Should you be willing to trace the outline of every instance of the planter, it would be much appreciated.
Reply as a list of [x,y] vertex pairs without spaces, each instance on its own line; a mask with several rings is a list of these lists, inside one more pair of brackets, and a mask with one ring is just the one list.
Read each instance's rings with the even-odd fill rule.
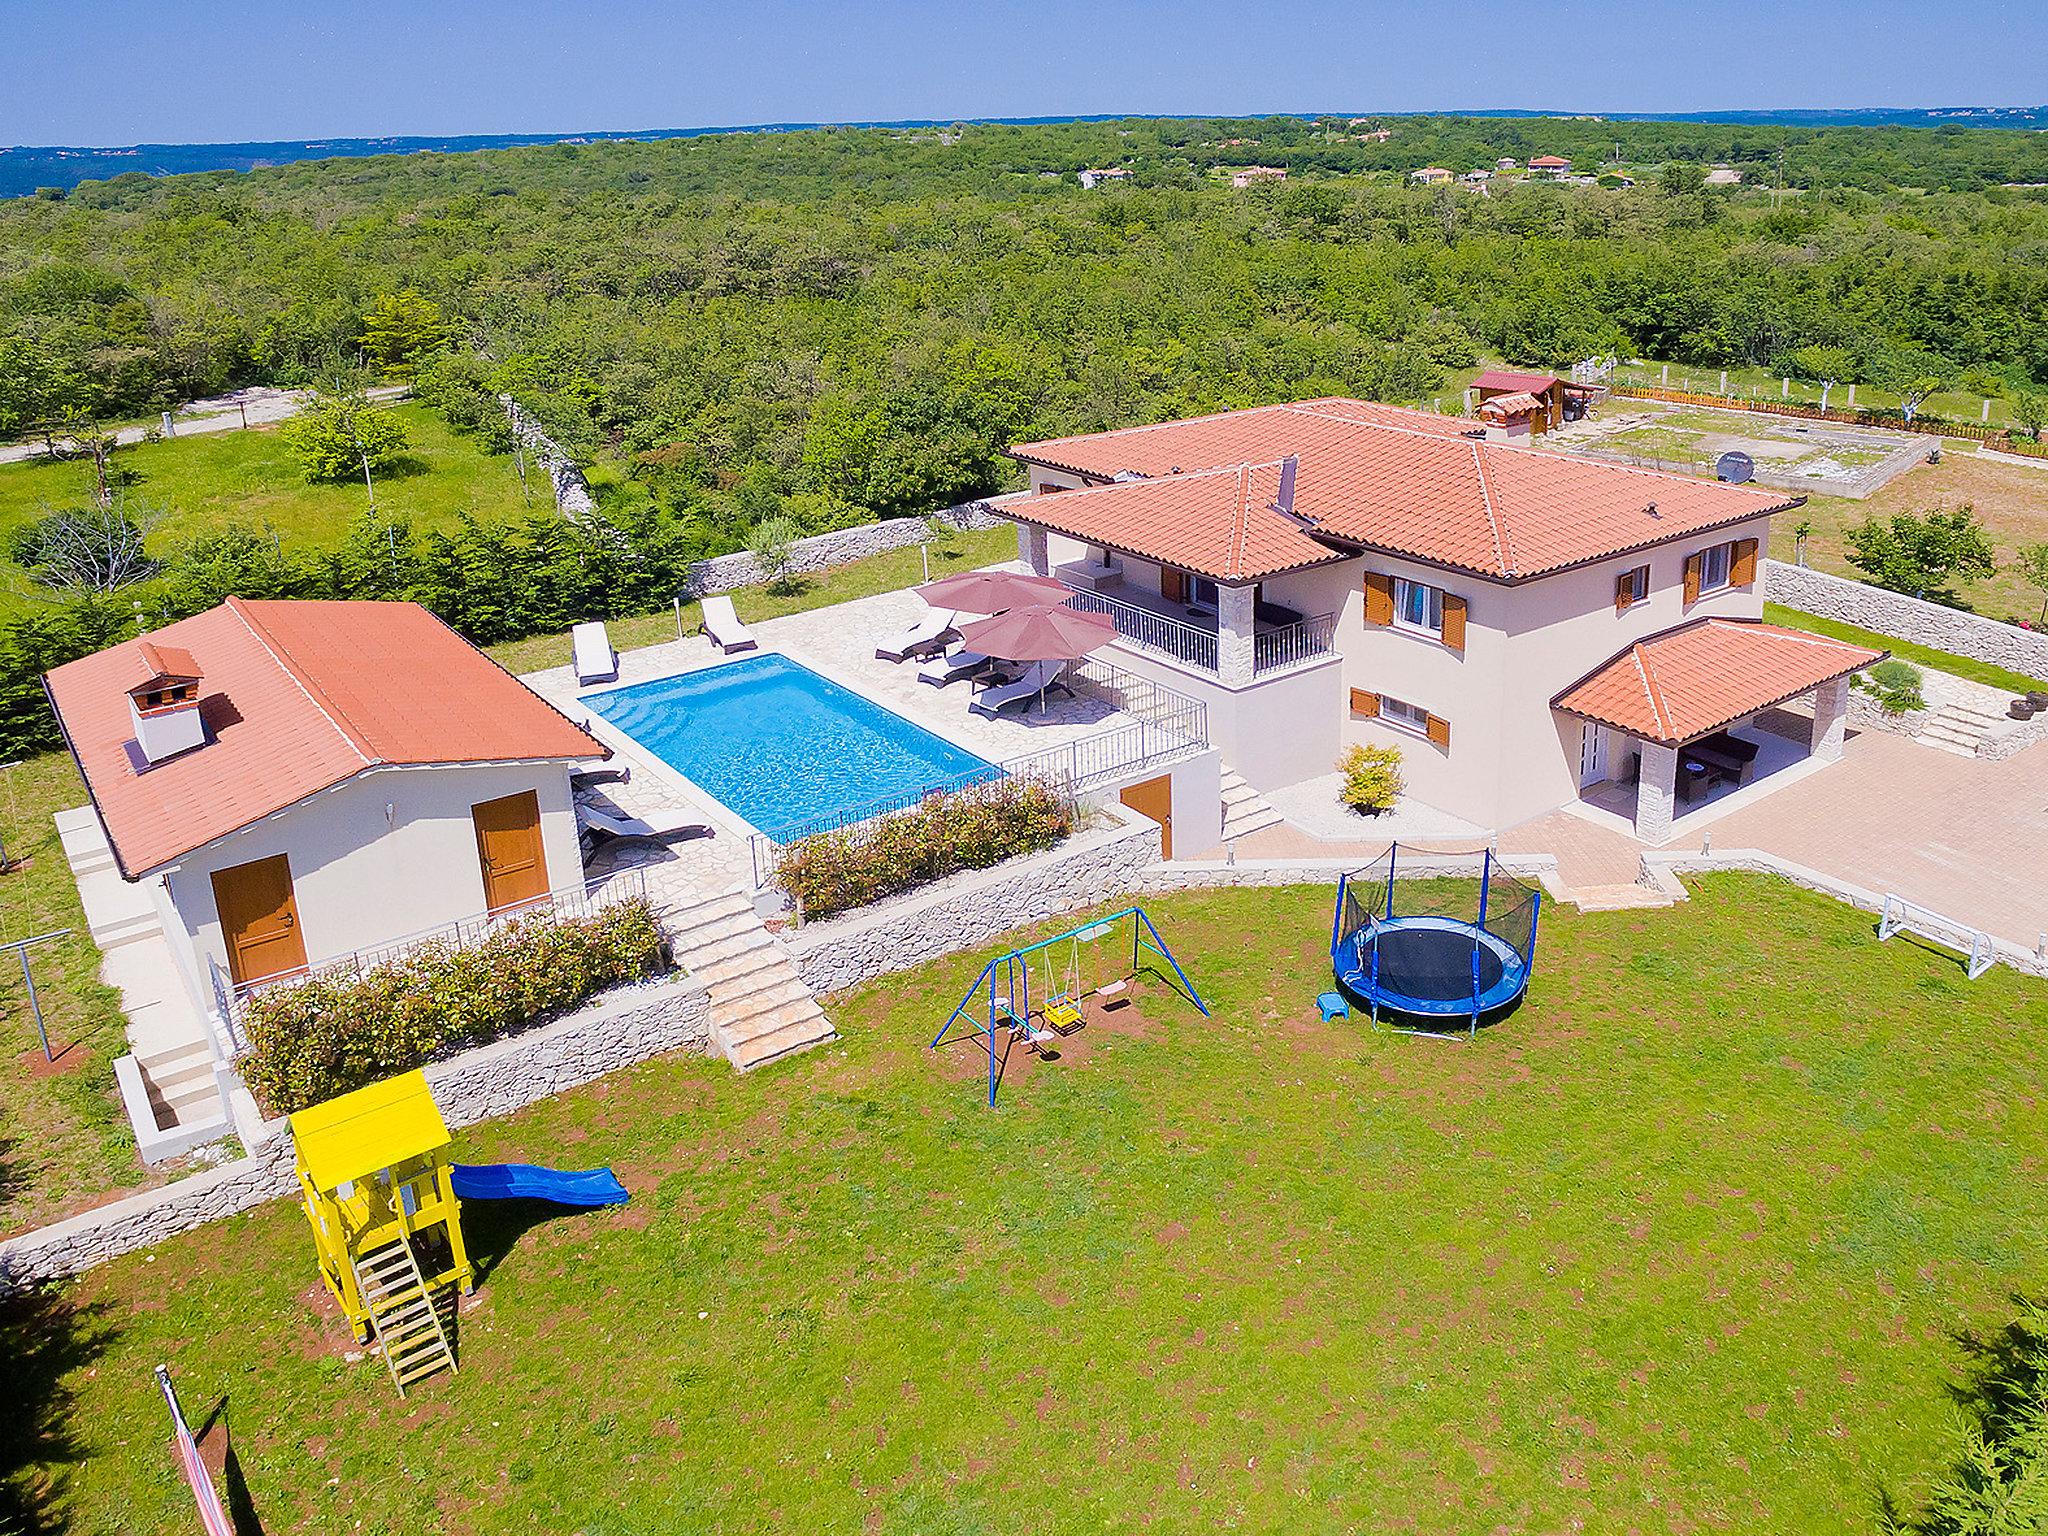
[[2048,710],[2048,692],[2036,691],[2031,691],[2024,696],[2025,701],[2037,712]]
[[2014,699],[2009,706],[2008,714],[2011,719],[2023,721],[2030,720],[2036,712],[2035,706],[2026,699]]

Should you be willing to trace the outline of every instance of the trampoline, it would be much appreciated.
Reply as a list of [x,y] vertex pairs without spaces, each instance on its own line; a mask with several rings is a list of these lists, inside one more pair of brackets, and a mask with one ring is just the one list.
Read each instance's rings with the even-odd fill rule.
[[1531,973],[1541,893],[1499,869],[1489,850],[1476,855],[1412,854],[1405,859],[1396,843],[1380,863],[1341,877],[1333,922],[1331,950],[1333,971],[1341,988],[1370,1009],[1376,1026],[1385,1012],[1397,1021],[1462,1019],[1471,1035],[1483,1016],[1508,1007],[1524,993]]

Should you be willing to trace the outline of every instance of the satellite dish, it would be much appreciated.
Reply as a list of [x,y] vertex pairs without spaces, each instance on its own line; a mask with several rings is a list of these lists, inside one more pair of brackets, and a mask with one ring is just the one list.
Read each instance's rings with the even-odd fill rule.
[[1733,484],[1744,484],[1751,480],[1754,474],[1754,461],[1748,453],[1732,451],[1721,455],[1717,461],[1716,468],[1717,477],[1721,481]]

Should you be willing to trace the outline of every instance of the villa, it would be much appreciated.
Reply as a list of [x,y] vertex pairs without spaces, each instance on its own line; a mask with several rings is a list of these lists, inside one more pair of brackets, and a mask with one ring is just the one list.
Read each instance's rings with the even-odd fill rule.
[[[1013,447],[1035,495],[1006,505],[1029,569],[1065,580],[1080,605],[1115,617],[1117,663],[1201,700],[1224,765],[1264,792],[1327,775],[1342,749],[1356,742],[1400,748],[1410,796],[1481,829],[1504,829],[1569,804],[1660,844],[1688,816],[1780,773],[1814,768],[1841,754],[1849,676],[1881,653],[1762,623],[1761,557],[1773,518],[1803,498],[1554,454],[1514,440],[1503,427],[1349,399],[1320,399]],[[1807,699],[1811,721],[1789,726],[1780,706]]]
[[1568,158],[1550,155],[1531,157],[1528,163],[1528,170],[1535,175],[1557,178],[1568,175],[1572,167],[1572,163]]

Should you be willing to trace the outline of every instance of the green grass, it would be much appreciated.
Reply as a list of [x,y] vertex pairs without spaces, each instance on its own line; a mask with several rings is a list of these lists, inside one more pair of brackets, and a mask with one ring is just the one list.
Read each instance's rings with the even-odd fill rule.
[[1889,650],[1896,658],[2018,694],[2048,688],[2048,681],[2000,667],[1773,603],[1765,604],[1766,620],[1860,645]]
[[[120,449],[112,462],[136,478],[123,492],[131,505],[164,509],[166,515],[153,532],[148,547],[159,557],[199,533],[234,522],[275,528],[281,537],[307,548],[332,545],[367,504],[361,481],[308,485],[273,427],[195,435]],[[392,406],[412,437],[407,463],[376,482],[379,509],[408,516],[419,528],[450,526],[464,510],[484,517],[516,512],[524,505],[513,458],[488,455],[422,405]],[[41,460],[0,466],[0,549],[9,530],[38,516],[45,505],[76,505],[90,498],[93,483],[90,462]],[[33,602],[25,574],[0,555],[0,615]],[[551,492],[544,476],[530,470],[534,496],[544,505]]]
[[282,1202],[97,1271],[0,1323],[29,1410],[0,1426],[0,1463],[79,1535],[188,1531],[150,1368],[167,1363],[195,1419],[223,1403],[252,1502],[268,1531],[644,1533],[1487,1530],[1874,1532],[1881,1493],[1913,1502],[1949,1453],[1950,1387],[1968,1368],[1956,1331],[1993,1329],[2044,1276],[2048,989],[2002,968],[1971,984],[1951,956],[1874,938],[1870,917],[1759,876],[1721,876],[1674,911],[1546,915],[1536,985],[1521,1011],[1468,1046],[1320,1024],[1328,890],[1187,893],[1149,904],[1215,1009],[1205,1021],[1149,980],[1138,989],[1139,1021],[1089,1031],[982,1107],[973,1064],[922,1049],[981,959],[958,955],[836,1000],[844,1042],[745,1078],[692,1058],[652,1062],[458,1138],[459,1157],[616,1166],[634,1201],[603,1214],[470,1206],[468,1229],[488,1276],[461,1319],[462,1368],[398,1400],[375,1358],[353,1362],[315,1279],[303,1213]]

